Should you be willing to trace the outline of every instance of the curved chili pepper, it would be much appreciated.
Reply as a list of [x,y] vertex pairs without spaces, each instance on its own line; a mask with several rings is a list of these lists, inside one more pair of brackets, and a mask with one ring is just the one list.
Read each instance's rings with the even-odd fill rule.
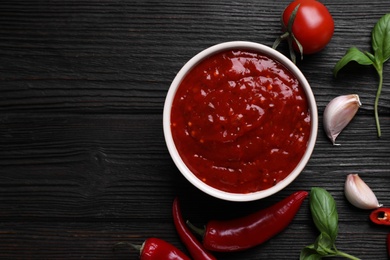
[[117,243],[116,246],[121,245],[128,245],[132,247],[140,252],[140,260],[192,260],[177,248],[171,244],[163,240],[156,238],[150,238],[146,240],[142,245],[135,245],[131,243],[123,242]]
[[216,260],[216,258],[204,249],[202,245],[196,238],[194,235],[186,225],[181,213],[178,198],[175,198],[172,209],[174,222],[177,231],[182,241],[190,253],[194,260]]
[[[203,245],[207,250],[223,252],[241,251],[253,247],[262,243],[279,233],[286,228],[295,216],[299,209],[304,199],[308,196],[308,192],[304,191],[299,191],[292,194],[283,200],[269,207],[244,217],[236,219],[224,221],[210,221],[208,222],[205,230],[203,230]],[[194,227],[190,223],[186,222],[191,226]]]
[[390,225],[390,208],[379,208],[373,211],[372,211],[369,217],[372,222],[379,225]]

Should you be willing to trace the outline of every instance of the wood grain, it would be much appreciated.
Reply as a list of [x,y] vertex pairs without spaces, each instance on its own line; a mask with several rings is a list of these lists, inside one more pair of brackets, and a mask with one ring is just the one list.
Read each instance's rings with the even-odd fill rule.
[[[338,206],[340,229],[337,244],[339,249],[366,259],[387,259],[385,240],[389,229],[372,225],[368,220],[369,212],[356,209],[346,201],[342,190],[347,173],[357,173],[372,187],[381,203],[390,207],[389,187],[390,183],[390,65],[384,67],[384,83],[379,109],[383,135],[379,140],[376,136],[373,108],[378,79],[373,68],[351,65],[341,71],[337,79],[332,76],[333,67],[351,45],[370,52],[371,30],[378,19],[390,9],[390,2],[384,0],[322,1],[333,15],[336,26],[333,39],[322,52],[305,58],[297,64],[310,83],[318,105],[320,123],[317,144],[309,163],[297,180],[281,192],[261,201],[242,203],[232,203],[209,197],[190,185],[179,172],[172,161],[166,148],[162,128],[162,112],[166,93],[177,72],[192,56],[205,48],[224,41],[245,40],[271,45],[280,32],[279,16],[289,1],[248,0],[244,1],[139,1],[135,0],[0,1],[0,259],[138,259],[137,252],[125,248],[114,252],[113,245],[121,240],[139,243],[151,236],[160,237],[185,250],[176,233],[171,219],[171,202],[178,195],[183,202],[183,214],[195,224],[202,225],[209,219],[226,219],[245,215],[270,205],[298,189],[310,190],[313,186],[325,187],[334,197]],[[220,259],[298,259],[300,250],[314,241],[318,233],[312,223],[307,200],[294,220],[284,232],[262,245],[247,251],[231,254],[215,254]],[[363,104],[357,115],[337,140],[342,146],[332,146],[322,130],[322,113],[327,103],[336,95],[359,93]],[[278,50],[287,55],[287,46],[283,43]]]

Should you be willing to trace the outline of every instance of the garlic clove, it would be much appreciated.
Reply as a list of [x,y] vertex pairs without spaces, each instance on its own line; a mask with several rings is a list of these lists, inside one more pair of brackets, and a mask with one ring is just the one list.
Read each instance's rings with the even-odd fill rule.
[[382,206],[378,201],[376,196],[369,186],[356,174],[349,174],[346,179],[344,190],[347,200],[353,205],[358,208],[363,209],[374,209],[378,208]]
[[353,118],[357,112],[361,104],[358,94],[350,94],[346,95],[339,96],[331,100],[326,107],[324,111],[323,118],[323,126],[328,138],[332,141],[333,145],[336,145],[335,141],[338,136],[341,132],[349,123]]

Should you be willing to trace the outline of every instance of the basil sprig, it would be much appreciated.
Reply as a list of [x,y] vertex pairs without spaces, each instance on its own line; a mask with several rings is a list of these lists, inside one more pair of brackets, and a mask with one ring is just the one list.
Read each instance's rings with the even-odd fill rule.
[[345,66],[348,62],[354,61],[361,65],[373,65],[377,72],[379,77],[379,83],[374,104],[374,111],[378,137],[382,136],[381,135],[381,131],[378,112],[378,105],[383,83],[383,66],[386,61],[390,58],[390,13],[385,15],[377,22],[372,31],[372,47],[374,54],[365,51],[361,51],[355,47],[351,47],[341,59],[337,63],[334,68],[333,72],[335,77],[336,77],[339,70]]
[[355,260],[359,260],[360,259],[336,249],[335,243],[338,233],[338,215],[335,201],[331,194],[324,189],[317,187],[312,187],[309,200],[312,217],[315,225],[320,232],[320,234],[314,243],[306,247],[301,251],[300,260],[318,260],[326,257],[337,256]]

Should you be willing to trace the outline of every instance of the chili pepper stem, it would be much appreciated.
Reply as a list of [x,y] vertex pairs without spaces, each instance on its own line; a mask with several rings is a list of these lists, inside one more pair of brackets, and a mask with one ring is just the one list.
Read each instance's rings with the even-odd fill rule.
[[202,237],[203,237],[205,233],[205,229],[200,228],[195,226],[188,220],[187,219],[186,223],[191,230],[198,235]]
[[207,251],[197,237],[191,230],[186,223],[182,216],[180,206],[179,199],[175,198],[173,202],[172,209],[172,214],[175,227],[178,234],[181,240],[187,249],[194,260],[217,260],[211,253]]
[[114,250],[119,247],[123,247],[125,246],[130,247],[138,251],[141,251],[142,249],[142,245],[137,245],[127,242],[119,242],[115,244],[113,248]]

